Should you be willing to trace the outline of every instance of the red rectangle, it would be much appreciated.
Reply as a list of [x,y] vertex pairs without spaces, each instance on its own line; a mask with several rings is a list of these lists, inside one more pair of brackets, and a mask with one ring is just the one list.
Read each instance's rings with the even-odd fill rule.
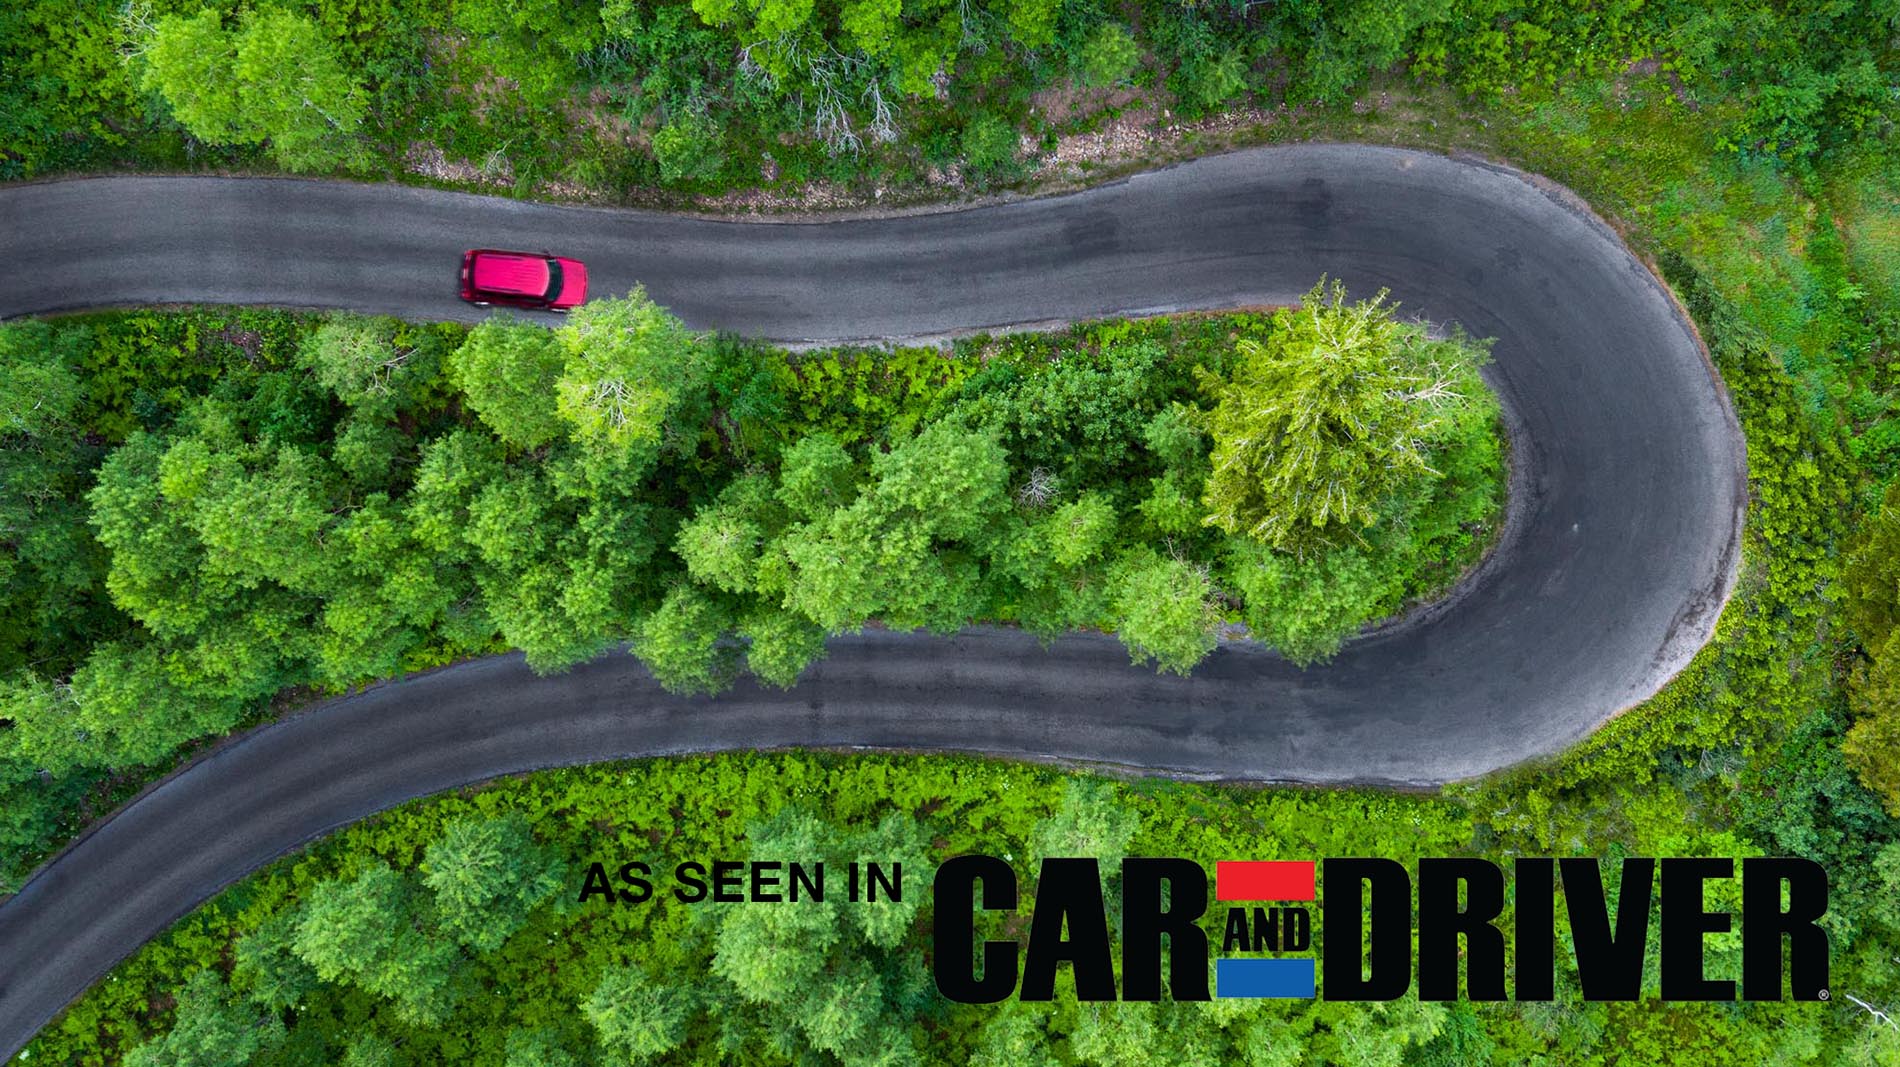
[[1315,899],[1315,863],[1310,861],[1218,861],[1216,865],[1216,899],[1222,901],[1311,901]]

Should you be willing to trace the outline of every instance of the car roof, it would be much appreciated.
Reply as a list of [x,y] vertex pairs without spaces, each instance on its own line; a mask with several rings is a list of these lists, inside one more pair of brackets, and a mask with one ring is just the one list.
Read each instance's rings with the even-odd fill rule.
[[475,254],[472,282],[475,288],[492,292],[512,293],[540,297],[547,292],[549,281],[548,261],[544,256],[482,250]]

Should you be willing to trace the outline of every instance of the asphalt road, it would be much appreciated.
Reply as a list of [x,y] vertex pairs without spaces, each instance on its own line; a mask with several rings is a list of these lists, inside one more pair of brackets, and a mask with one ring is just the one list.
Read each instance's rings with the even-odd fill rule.
[[832,641],[829,657],[789,693],[743,685],[714,700],[665,695],[629,655],[615,654],[556,678],[535,678],[515,656],[480,661],[373,688],[236,739],[149,790],[46,867],[0,910],[0,1051],[8,1054],[116,961],[231,881],[316,836],[408,798],[517,770],[621,757],[777,746],[949,749],[1121,765],[1214,779],[1426,785],[1472,776],[1558,750],[1659,689],[1707,639],[1736,572],[1745,495],[1743,444],[1725,395],[1685,319],[1648,271],[1574,197],[1501,168],[1382,148],[1299,145],[1214,157],[1077,194],[949,213],[794,224],[743,223],[525,203],[403,188],[279,180],[117,178],[0,187],[0,315],[147,302],[264,302],[345,307],[425,318],[474,316],[453,297],[459,252],[473,246],[548,248],[589,262],[597,295],[641,283],[690,323],[794,341],[933,335],[991,326],[1294,300],[1326,271],[1362,295],[1386,285],[1409,312],[1497,339],[1491,377],[1515,423],[1514,511],[1498,550],[1449,603],[1350,644],[1332,664],[1303,671],[1245,643],[1224,646],[1188,680],[1134,668],[1112,637],[1070,636],[1046,651],[1021,633],[979,628],[951,638],[873,632]]

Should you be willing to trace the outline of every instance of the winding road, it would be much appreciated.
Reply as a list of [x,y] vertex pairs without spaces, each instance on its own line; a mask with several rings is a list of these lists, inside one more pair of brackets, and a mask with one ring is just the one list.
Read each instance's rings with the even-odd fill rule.
[[1317,144],[1238,152],[1146,174],[1078,194],[942,213],[801,223],[736,222],[527,203],[410,188],[289,180],[116,177],[0,187],[0,317],[89,306],[192,301],[309,304],[428,318],[475,318],[452,293],[460,251],[469,246],[547,248],[588,261],[597,295],[640,283],[690,323],[790,341],[911,337],[1114,314],[1292,302],[1326,271],[1362,295],[1385,285],[1410,313],[1497,338],[1490,376],[1515,424],[1513,511],[1498,550],[1447,604],[1350,643],[1332,664],[1301,671],[1247,643],[1226,644],[1187,680],[1132,667],[1114,638],[1077,635],[1044,650],[1022,633],[980,627],[950,638],[873,631],[832,641],[829,656],[789,693],[743,684],[716,699],[682,699],[661,692],[630,655],[614,654],[558,677],[535,678],[515,656],[478,661],[374,687],[234,739],[150,789],[50,863],[0,909],[0,1055],[8,1056],[111,965],[224,886],[307,840],[406,799],[517,770],[623,757],[778,745],[960,750],[1127,766],[1198,778],[1419,786],[1472,776],[1559,750],[1653,693],[1707,640],[1737,571],[1746,494],[1743,443],[1724,393],[1681,310],[1611,231],[1568,193],[1502,167],[1384,148]]

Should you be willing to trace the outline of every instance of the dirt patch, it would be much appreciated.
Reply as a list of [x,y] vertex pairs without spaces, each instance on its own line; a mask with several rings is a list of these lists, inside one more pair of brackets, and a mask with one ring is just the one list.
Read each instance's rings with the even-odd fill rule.
[[1129,88],[1091,89],[1069,81],[1033,94],[1030,99],[1030,112],[1041,117],[1054,126],[1059,127],[1096,113],[1117,111],[1144,99],[1142,92]]
[[452,161],[447,159],[441,147],[431,142],[417,142],[410,145],[403,158],[403,166],[406,171],[431,178],[439,181],[490,188],[507,188],[512,186],[514,178],[512,163],[498,150],[480,165],[464,161]]

